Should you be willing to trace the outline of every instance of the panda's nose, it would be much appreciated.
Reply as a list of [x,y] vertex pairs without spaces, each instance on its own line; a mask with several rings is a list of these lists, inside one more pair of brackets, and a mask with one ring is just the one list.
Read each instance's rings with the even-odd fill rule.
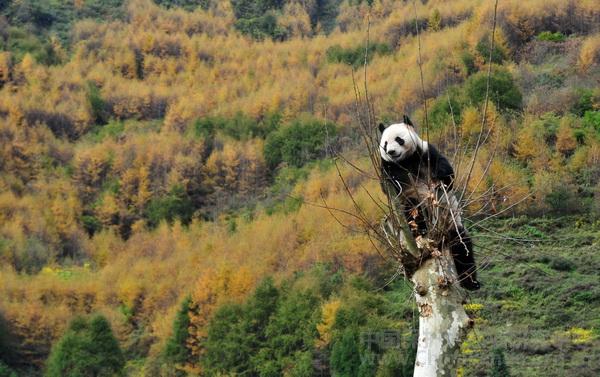
[[388,150],[387,153],[391,156],[396,156],[397,154],[396,150],[392,149]]

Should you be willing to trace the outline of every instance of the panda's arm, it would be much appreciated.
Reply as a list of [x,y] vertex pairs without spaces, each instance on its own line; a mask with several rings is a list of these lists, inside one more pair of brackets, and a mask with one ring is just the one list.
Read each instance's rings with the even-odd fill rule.
[[431,163],[432,163],[431,170],[432,179],[440,181],[446,186],[448,190],[451,190],[453,185],[454,179],[454,172],[452,167],[450,163],[445,156],[442,155],[435,147],[430,144],[428,150],[429,155]]
[[409,184],[410,180],[408,175],[408,171],[402,164],[389,162],[382,159],[381,161],[382,171],[382,178],[391,182],[396,189],[397,193],[399,193],[402,191],[401,187]]

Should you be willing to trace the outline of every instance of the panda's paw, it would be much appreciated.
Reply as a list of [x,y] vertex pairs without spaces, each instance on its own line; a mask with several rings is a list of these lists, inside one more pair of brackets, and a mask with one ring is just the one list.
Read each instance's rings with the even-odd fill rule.
[[479,282],[471,277],[468,276],[462,279],[461,280],[461,286],[467,290],[471,291],[475,291],[480,289],[481,286]]

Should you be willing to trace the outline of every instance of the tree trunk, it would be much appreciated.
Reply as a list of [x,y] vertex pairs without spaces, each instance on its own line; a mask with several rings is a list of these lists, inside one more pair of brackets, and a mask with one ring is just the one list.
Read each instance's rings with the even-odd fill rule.
[[420,314],[419,319],[419,334],[416,360],[413,377],[423,377],[456,376],[458,358],[461,344],[471,323],[462,305],[465,298],[465,292],[460,288],[454,264],[448,250],[443,250],[441,256],[430,258],[423,262],[411,278],[414,284],[415,295]]
[[427,226],[430,231],[435,228],[434,224],[443,229],[447,228],[451,222],[460,213],[452,213],[452,206],[441,207],[434,187],[424,185],[419,185],[402,193],[403,197],[396,193],[388,179],[381,184],[388,195],[390,213],[384,219],[383,226],[384,240],[390,247],[407,277],[413,282],[416,300],[419,310],[419,336],[413,377],[449,377],[456,376],[457,362],[461,344],[471,323],[463,307],[465,292],[460,286],[456,269],[449,249],[438,250],[437,246],[443,243],[423,236],[414,237],[411,231],[404,214],[402,201],[413,195],[419,203],[425,198],[425,207],[431,210],[435,217]]

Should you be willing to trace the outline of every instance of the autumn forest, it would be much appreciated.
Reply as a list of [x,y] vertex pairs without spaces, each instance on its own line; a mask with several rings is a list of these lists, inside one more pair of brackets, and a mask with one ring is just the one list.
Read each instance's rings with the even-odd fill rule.
[[[413,376],[416,315],[409,284],[397,275],[396,267],[345,212],[353,209],[347,190],[375,223],[380,215],[371,195],[382,196],[360,133],[356,89],[366,85],[377,120],[390,124],[408,113],[422,133],[452,160],[462,180],[477,141],[482,141],[467,188],[469,201],[467,217],[476,241],[483,285],[466,306],[478,326],[462,347],[459,376],[596,376],[600,371],[600,286],[597,281],[600,238],[600,9],[596,0],[499,0],[495,28],[493,0],[4,0],[0,2],[0,376]],[[399,336],[394,348],[364,339],[387,331]],[[339,208],[339,218],[323,207]]]

